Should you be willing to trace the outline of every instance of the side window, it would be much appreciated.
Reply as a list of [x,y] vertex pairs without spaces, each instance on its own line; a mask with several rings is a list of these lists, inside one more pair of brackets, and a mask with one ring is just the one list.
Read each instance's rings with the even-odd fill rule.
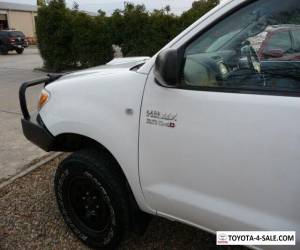
[[[184,56],[185,61],[182,72],[182,82],[183,88],[197,90],[226,91],[233,92],[246,90],[249,93],[254,92],[273,93],[278,91],[289,92],[300,92],[300,78],[299,69],[300,65],[287,56],[293,56],[293,46],[291,33],[292,29],[299,27],[300,31],[300,8],[298,4],[298,0],[286,0],[283,2],[280,0],[259,0],[244,7],[219,22],[207,31],[195,38],[186,46]],[[262,60],[267,57],[272,60]]]
[[292,33],[294,41],[294,49],[296,53],[300,53],[300,29],[298,30],[293,30]]
[[265,48],[264,52],[266,56],[270,55],[272,58],[272,51],[281,51],[283,55],[292,52],[292,43],[291,36],[289,31],[278,31],[280,32],[275,32],[266,43],[267,45]]

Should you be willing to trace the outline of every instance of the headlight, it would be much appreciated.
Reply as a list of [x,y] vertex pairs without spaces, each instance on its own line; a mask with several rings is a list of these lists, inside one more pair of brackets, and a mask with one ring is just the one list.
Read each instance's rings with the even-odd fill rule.
[[43,89],[40,96],[38,103],[38,110],[40,111],[43,107],[48,101],[50,97],[49,91],[48,93],[45,89]]

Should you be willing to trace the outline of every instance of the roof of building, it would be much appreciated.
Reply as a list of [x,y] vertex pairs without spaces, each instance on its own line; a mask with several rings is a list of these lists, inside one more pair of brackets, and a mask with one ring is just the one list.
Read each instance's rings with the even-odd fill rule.
[[[24,11],[37,12],[38,8],[38,7],[34,5],[22,4],[15,3],[1,2],[0,0],[0,10],[13,10]],[[94,12],[79,10],[82,12],[87,14],[91,16],[96,16],[99,14],[95,12]]]
[[12,3],[4,2],[0,2],[0,10],[13,10],[24,11],[37,12],[37,6],[25,4]]

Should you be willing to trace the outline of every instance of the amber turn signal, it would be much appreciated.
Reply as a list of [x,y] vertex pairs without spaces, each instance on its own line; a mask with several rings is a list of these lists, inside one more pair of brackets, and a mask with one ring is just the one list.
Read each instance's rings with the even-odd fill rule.
[[49,98],[49,94],[46,90],[42,90],[39,100],[38,105],[38,110],[41,110],[44,105],[45,105]]

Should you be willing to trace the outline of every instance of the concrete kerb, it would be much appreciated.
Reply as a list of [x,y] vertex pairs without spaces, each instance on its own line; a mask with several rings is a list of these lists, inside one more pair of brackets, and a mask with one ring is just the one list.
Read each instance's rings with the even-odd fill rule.
[[0,189],[1,189],[8,185],[12,183],[17,179],[25,176],[41,166],[46,164],[55,159],[63,154],[63,153],[58,152],[60,153],[55,153],[51,154],[47,157],[36,163],[23,170],[23,171],[9,179],[10,180],[5,181],[2,183],[0,183]]

